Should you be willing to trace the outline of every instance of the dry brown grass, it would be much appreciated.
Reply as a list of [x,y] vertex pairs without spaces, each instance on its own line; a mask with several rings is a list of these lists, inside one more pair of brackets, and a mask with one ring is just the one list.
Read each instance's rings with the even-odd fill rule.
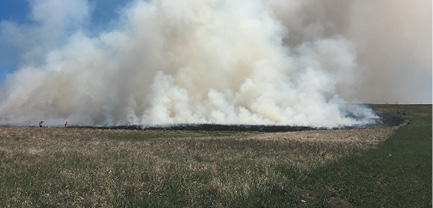
[[397,127],[372,129],[320,130],[277,133],[257,133],[251,132],[231,133],[209,132],[167,131],[147,131],[68,128],[0,127],[0,187],[0,207],[21,207],[42,206],[65,207],[91,206],[111,207],[126,206],[185,206],[224,207],[238,203],[243,206],[249,203],[244,201],[252,196],[268,193],[290,191],[296,184],[296,180],[314,169],[349,155],[362,153],[383,141],[395,131]]

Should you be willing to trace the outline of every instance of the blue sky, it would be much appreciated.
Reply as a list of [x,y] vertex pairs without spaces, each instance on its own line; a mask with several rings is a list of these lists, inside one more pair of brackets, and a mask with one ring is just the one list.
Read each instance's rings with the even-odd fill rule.
[[0,15],[0,20],[3,21],[11,21],[19,23],[23,23],[27,21],[27,15],[30,11],[30,7],[27,1],[28,0],[3,0],[2,2],[1,0]]
[[[32,7],[31,3],[36,1],[24,0],[2,0],[0,3],[0,75],[0,86],[2,85],[7,74],[13,73],[20,65],[20,50],[3,35],[7,29],[3,25],[15,25],[17,28],[22,27],[37,27],[38,23],[32,17]],[[88,18],[90,21],[85,28],[87,33],[96,33],[101,30],[107,29],[111,22],[119,18],[119,10],[129,3],[132,0],[125,0],[121,1],[115,0],[89,0],[88,3],[90,7],[90,17]],[[35,2],[41,2],[46,0],[44,0]]]
[[[30,10],[29,3],[25,0],[2,0],[0,8],[0,22],[4,22],[6,21],[11,22],[15,22],[20,24],[28,22],[27,14]],[[16,69],[18,62],[16,51],[9,47],[5,46],[7,43],[2,41],[0,44],[0,48],[7,48],[10,50],[4,50],[4,49],[0,51],[0,83],[4,82],[5,74],[12,72]]]

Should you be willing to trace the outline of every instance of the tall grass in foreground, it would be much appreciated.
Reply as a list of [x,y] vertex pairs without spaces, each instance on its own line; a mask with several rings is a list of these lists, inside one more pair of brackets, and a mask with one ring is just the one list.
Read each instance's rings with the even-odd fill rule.
[[[414,117],[410,125],[401,129],[389,140],[385,141],[397,128],[334,130],[325,130],[279,133],[229,132],[148,131],[11,127],[0,127],[0,207],[218,207],[300,207],[332,206],[329,202],[330,197],[338,196],[346,199],[356,206],[373,205],[396,205],[390,201],[408,193],[388,190],[398,190],[401,185],[415,189],[419,201],[425,202],[432,179],[425,176],[431,173],[431,140],[426,139],[430,134],[426,129],[429,124],[427,119],[420,121]],[[312,196],[307,200],[299,193],[308,189]],[[406,158],[407,144],[414,144],[410,149],[412,156]],[[338,193],[326,190],[330,187],[338,189]],[[430,161],[425,153],[430,147]],[[421,134],[409,140],[414,133]]]

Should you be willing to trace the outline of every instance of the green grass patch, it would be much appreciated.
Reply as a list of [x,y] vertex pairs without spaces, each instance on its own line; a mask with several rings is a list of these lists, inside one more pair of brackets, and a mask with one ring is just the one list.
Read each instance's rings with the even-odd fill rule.
[[[432,139],[431,106],[403,106],[406,112],[405,118],[411,120],[408,126],[398,129],[394,135],[393,135],[376,149],[372,149],[361,155],[348,157],[312,172],[303,182],[305,187],[319,193],[320,199],[309,206],[324,206],[323,201],[330,197],[337,196],[342,197],[350,202],[356,207],[432,207]],[[396,114],[396,109],[402,108],[390,108],[387,106],[386,110],[390,113]],[[337,193],[328,191],[329,187],[336,189]]]

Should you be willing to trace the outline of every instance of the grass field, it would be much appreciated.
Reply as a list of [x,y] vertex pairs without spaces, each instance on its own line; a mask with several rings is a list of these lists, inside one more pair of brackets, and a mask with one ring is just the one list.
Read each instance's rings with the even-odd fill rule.
[[313,130],[309,131],[272,133],[252,132],[228,132],[141,130],[66,128],[0,127],[0,207],[432,207],[432,128],[431,105],[373,105],[374,110],[382,114],[400,117],[410,121],[399,127],[388,127],[368,129]]

